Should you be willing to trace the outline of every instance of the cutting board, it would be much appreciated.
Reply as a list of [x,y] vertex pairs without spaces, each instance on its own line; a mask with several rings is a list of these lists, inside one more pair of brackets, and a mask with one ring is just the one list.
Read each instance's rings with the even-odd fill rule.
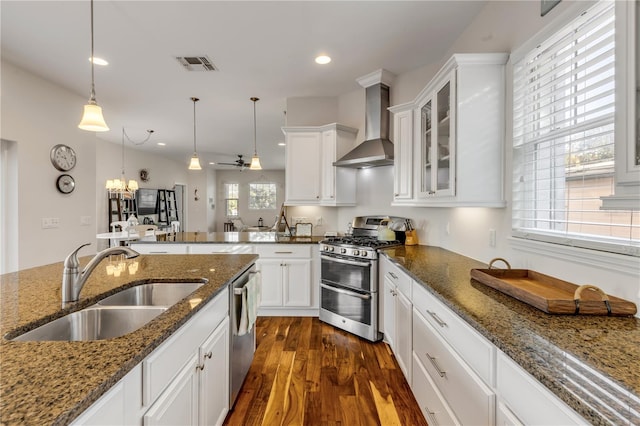
[[637,311],[636,305],[632,302],[606,294],[596,286],[588,285],[581,286],[527,269],[490,269],[471,269],[471,277],[481,283],[550,314],[633,316]]

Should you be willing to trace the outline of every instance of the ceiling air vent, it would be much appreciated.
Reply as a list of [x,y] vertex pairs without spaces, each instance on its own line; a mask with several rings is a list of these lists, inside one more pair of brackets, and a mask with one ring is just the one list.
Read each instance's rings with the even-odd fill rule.
[[215,71],[217,70],[208,57],[204,56],[185,56],[183,57],[176,57],[179,63],[184,66],[187,71]]

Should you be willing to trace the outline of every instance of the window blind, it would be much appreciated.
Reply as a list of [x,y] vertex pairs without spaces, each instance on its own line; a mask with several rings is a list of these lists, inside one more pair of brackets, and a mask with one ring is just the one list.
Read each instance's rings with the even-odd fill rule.
[[614,194],[615,92],[615,19],[613,2],[600,2],[532,50],[513,66],[513,196],[512,223],[514,236],[602,250],[625,253],[634,252],[628,248],[640,246],[640,212],[600,210],[600,197]]

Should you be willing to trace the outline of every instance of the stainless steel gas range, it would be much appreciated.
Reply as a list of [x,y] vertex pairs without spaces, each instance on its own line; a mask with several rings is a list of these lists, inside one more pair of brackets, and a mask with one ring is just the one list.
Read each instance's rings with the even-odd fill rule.
[[[320,296],[320,320],[357,335],[370,341],[379,341],[382,337],[378,325],[378,256],[377,249],[403,244],[407,220],[403,218],[384,216],[363,216],[354,218],[351,225],[353,234],[342,237],[331,237],[320,241],[321,275]],[[391,219],[390,228],[394,230],[397,240],[378,240],[378,228],[384,219]]]

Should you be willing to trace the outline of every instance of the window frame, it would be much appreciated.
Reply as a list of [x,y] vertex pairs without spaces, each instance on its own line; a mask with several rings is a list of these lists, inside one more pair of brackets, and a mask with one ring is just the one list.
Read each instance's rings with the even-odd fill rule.
[[[558,250],[601,250],[607,252],[628,254],[634,256],[640,256],[640,247],[624,244],[613,244],[609,242],[599,241],[596,236],[593,240],[585,239],[588,243],[584,245],[568,239],[562,243],[556,236],[536,232],[534,237],[530,233],[517,231],[513,226],[514,214],[512,207],[511,217],[512,223],[512,238],[510,238],[514,245],[522,249],[527,246],[531,248],[540,244],[554,243],[558,244]],[[556,35],[559,31],[578,17],[585,11],[599,2],[597,0],[587,2],[578,2],[569,6],[553,21],[526,42],[512,52],[510,60],[512,72],[516,73],[514,64],[517,64],[538,46]],[[618,79],[618,64],[617,57],[619,56],[618,33],[619,2],[615,2],[616,48],[615,46],[616,59],[615,67],[616,71],[616,97],[619,92]],[[615,173],[619,173],[618,164],[622,162],[627,163],[626,153],[620,161],[618,155],[622,144],[626,152],[628,142],[616,136],[614,144],[616,158]],[[513,127],[515,123],[513,114],[511,120],[511,138],[512,168],[511,172],[513,177],[514,169],[517,165],[514,156],[514,136]],[[512,115],[514,111],[515,93],[515,86],[512,75],[511,87]],[[616,115],[615,128],[616,135],[618,131],[617,113]],[[615,108],[619,109],[619,104],[616,98]],[[627,210],[629,206],[625,204],[623,209]],[[620,204],[616,204],[616,209],[620,209]]]
[[[225,208],[225,215],[229,218],[235,218],[239,217],[239,199],[240,187],[239,183],[235,182],[224,182]],[[236,214],[229,214],[229,202],[235,199],[236,205]],[[236,187],[236,197],[229,197],[229,189],[232,185]]]
[[[247,193],[248,208],[249,210],[258,211],[272,210],[276,210],[277,206],[277,198],[278,186],[276,182],[266,182],[259,181],[261,182],[250,182],[248,185],[248,195]],[[254,201],[252,195],[252,185],[269,185],[273,187],[273,207],[259,208],[254,207],[252,204]]]

